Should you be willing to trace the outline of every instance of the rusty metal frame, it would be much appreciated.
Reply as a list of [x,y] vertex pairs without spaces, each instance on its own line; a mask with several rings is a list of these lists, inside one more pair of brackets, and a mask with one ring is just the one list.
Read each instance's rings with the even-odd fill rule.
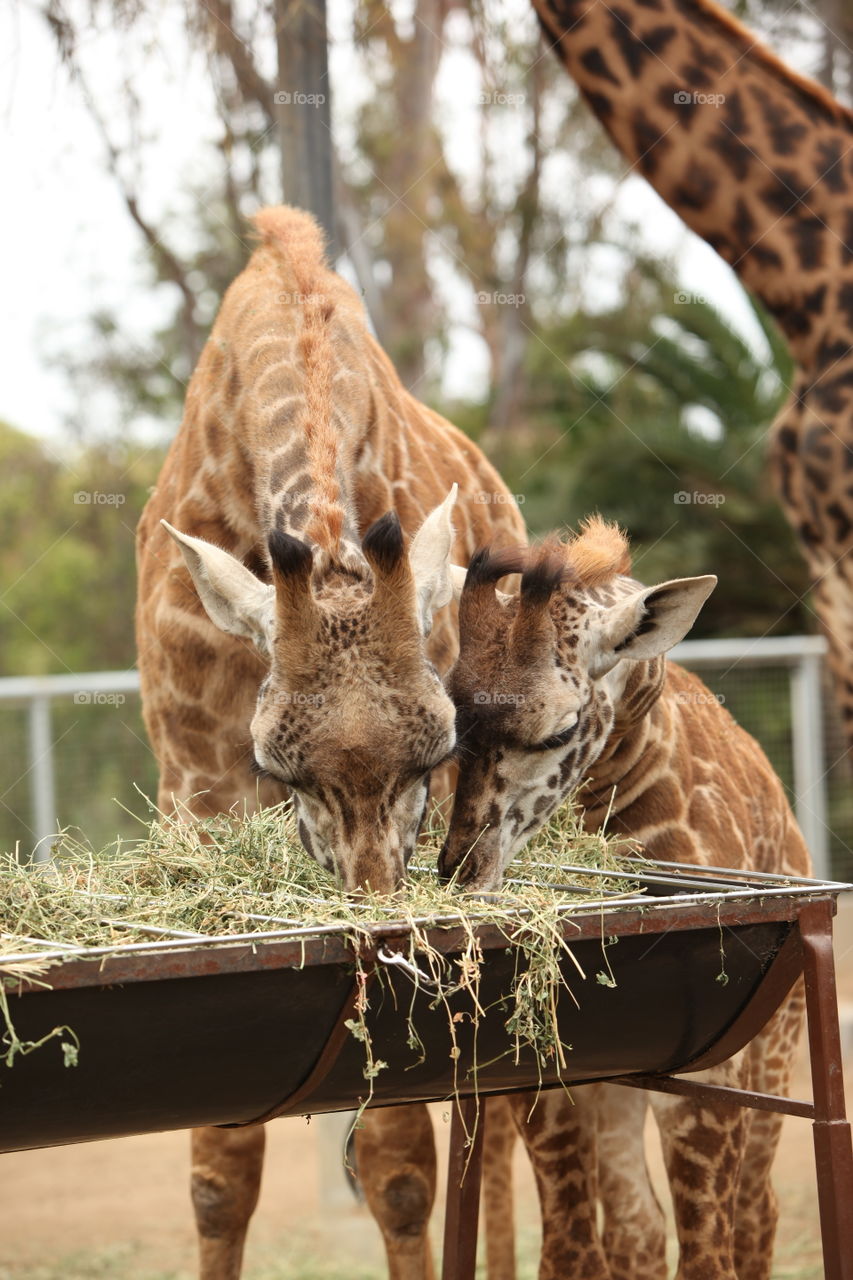
[[803,908],[799,922],[804,950],[804,970],[815,1116],[813,1129],[825,1274],[829,1280],[851,1280],[853,1276],[853,1154],[850,1125],[846,1118],[841,1046],[832,937],[833,903],[816,901]]
[[480,1192],[482,1177],[484,1140],[487,1108],[480,1106],[477,1098],[469,1097],[457,1101],[453,1108],[450,1134],[441,1280],[473,1280],[476,1268]]
[[[353,962],[355,951],[339,925],[262,931],[245,934],[187,938],[99,948],[82,948],[79,955],[44,950],[0,956],[0,973],[5,963],[59,961],[50,971],[50,988],[37,978],[11,972],[9,989],[16,994],[34,994],[82,986],[117,984],[272,969]],[[617,932],[624,936],[765,923],[769,921],[796,921],[805,904],[813,900],[833,902],[841,887],[821,881],[793,881],[784,889],[751,885],[730,894],[710,883],[705,893],[624,901],[600,899],[565,913],[567,940],[576,941]],[[429,928],[431,945],[446,955],[460,949],[470,936],[454,916],[416,922]],[[409,922],[402,920],[363,926],[365,949],[409,937]],[[506,946],[513,938],[495,924],[477,924],[477,937],[484,950]],[[524,932],[524,911],[517,912],[517,933]]]
[[[853,1280],[853,1140],[846,1114],[832,932],[835,903],[831,897],[801,903],[796,916],[797,928],[793,941],[784,948],[778,961],[791,967],[798,960],[794,976],[804,975],[813,1102],[809,1102],[699,1082],[673,1075],[620,1077],[609,1081],[622,1086],[678,1094],[711,1104],[731,1104],[812,1119],[825,1280]],[[476,1113],[476,1099],[464,1099],[454,1111],[450,1140],[442,1280],[474,1280],[475,1272],[485,1112],[479,1114],[470,1158],[465,1152]]]
[[[845,1110],[831,925],[837,895],[845,886],[820,881],[657,863],[650,875],[642,865],[635,879],[650,883],[690,885],[692,892],[672,897],[600,897],[566,913],[566,935],[573,941],[617,932],[621,937],[786,920],[795,926],[773,963],[789,986],[804,973],[813,1095],[812,1103],[705,1084],[673,1075],[617,1077],[610,1080],[623,1085],[679,1093],[712,1103],[733,1103],[813,1119],[825,1275],[830,1280],[853,1280],[853,1147]],[[163,979],[353,962],[353,946],[335,925],[316,928],[287,928],[216,937],[178,937],[114,948],[94,948],[0,956],[0,962],[55,958],[61,961],[51,972],[51,989],[133,983]],[[446,1199],[444,1280],[474,1280],[485,1117],[476,1097],[462,1097],[454,1105]],[[681,1070],[697,1071],[722,1061],[762,1027],[774,1011],[759,991],[711,1050]],[[341,1030],[356,994],[352,989],[324,1052],[296,1093],[250,1123],[260,1123],[304,1100],[330,1067],[344,1038]],[[390,921],[363,927],[362,954],[375,962],[380,944],[403,941],[409,934],[408,921]],[[451,916],[427,921],[432,944],[447,954],[459,949],[468,935]],[[506,931],[485,923],[476,929],[483,949],[507,946]],[[12,989],[18,994],[43,992],[45,985],[20,973]],[[518,931],[524,931],[524,915],[519,911]]]

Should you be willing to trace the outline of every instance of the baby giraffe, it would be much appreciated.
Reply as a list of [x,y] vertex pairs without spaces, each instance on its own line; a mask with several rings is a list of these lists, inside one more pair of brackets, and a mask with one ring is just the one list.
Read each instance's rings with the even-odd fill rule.
[[[810,859],[779,780],[758,744],[742,730],[696,677],[665,660],[665,653],[684,637],[717,580],[709,576],[644,587],[630,577],[628,542],[618,528],[594,516],[565,544],[553,539],[524,561],[483,550],[471,561],[460,599],[460,655],[449,682],[457,713],[461,770],[449,834],[440,858],[440,871],[481,892],[497,889],[508,863],[576,787],[586,828],[624,834],[640,841],[651,858],[808,876]],[[612,1085],[574,1090],[575,1106],[560,1089],[542,1095],[528,1123],[529,1099],[513,1103],[536,1174],[543,1216],[542,1280],[568,1276],[657,1277],[666,1275],[661,1211],[649,1184],[643,1148],[644,1095]],[[769,1176],[781,1124],[778,1114],[718,1106],[653,1094],[680,1238],[679,1280],[767,1280],[777,1213]],[[785,1094],[802,1016],[802,993],[799,984],[759,1037],[737,1058],[697,1078]],[[505,596],[494,588],[501,575],[524,566],[519,595]],[[604,1238],[599,1236],[594,1209],[597,1194],[605,1205]]]

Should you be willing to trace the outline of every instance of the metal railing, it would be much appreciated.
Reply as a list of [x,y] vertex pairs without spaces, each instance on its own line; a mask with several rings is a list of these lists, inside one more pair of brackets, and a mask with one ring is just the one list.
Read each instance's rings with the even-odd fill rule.
[[70,699],[79,703],[96,703],[99,699],[118,694],[138,694],[140,685],[138,670],[0,678],[0,706],[25,706],[28,714],[28,773],[31,810],[31,829],[34,836],[33,861],[46,861],[49,857],[49,842],[58,829],[51,706],[55,699]]
[[[735,669],[781,667],[789,671],[793,794],[797,818],[810,849],[817,877],[829,878],[829,860],[824,722],[822,696],[822,668],[827,647],[822,637],[804,636],[761,639],[735,639],[683,642],[672,651],[671,657],[690,668],[707,673],[711,668],[726,673]],[[28,719],[27,769],[35,861],[49,857],[49,841],[58,828],[51,711],[53,700],[71,699],[79,703],[107,702],[116,695],[139,693],[139,674],[136,670],[0,679],[0,706],[26,707]]]
[[791,727],[794,805],[798,823],[811,853],[816,876],[829,879],[829,861],[827,803],[823,754],[824,731],[822,691],[822,669],[828,648],[823,636],[793,636],[755,639],[723,639],[681,642],[668,656],[692,670],[701,671],[706,669],[782,666],[790,668]]

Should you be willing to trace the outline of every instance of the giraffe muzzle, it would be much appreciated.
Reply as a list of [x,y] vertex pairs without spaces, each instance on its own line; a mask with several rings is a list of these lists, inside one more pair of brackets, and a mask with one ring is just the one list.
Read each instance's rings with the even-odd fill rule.
[[489,892],[501,887],[501,864],[499,842],[495,839],[493,848],[485,848],[485,835],[475,845],[455,842],[453,849],[449,840],[445,841],[439,854],[438,865],[439,879],[446,884],[455,878],[456,883],[468,891]]

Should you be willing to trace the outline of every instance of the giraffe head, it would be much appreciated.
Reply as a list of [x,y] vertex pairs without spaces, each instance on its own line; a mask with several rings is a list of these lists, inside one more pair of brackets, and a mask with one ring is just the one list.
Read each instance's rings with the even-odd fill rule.
[[[628,702],[632,716],[645,712],[660,693],[664,653],[685,636],[717,580],[711,576],[683,579],[645,588],[629,577],[628,543],[619,529],[594,516],[566,546],[553,539],[529,559],[481,552],[471,561],[460,599],[460,655],[448,683],[457,708],[460,773],[449,833],[440,858],[440,870],[446,877],[458,870],[460,882],[482,891],[497,888],[508,863],[560,804],[586,777],[615,731]],[[494,590],[501,575],[523,568],[519,595],[506,596]]]
[[263,583],[230,553],[172,528],[208,616],[221,629],[253,643],[270,664],[260,688],[250,730],[258,769],[287,785],[292,794],[300,837],[309,855],[339,875],[347,890],[367,886],[384,893],[400,885],[426,809],[430,771],[449,756],[455,744],[455,711],[438,675],[426,657],[424,641],[436,610],[451,601],[449,558],[453,536],[450,518],[457,486],[427,518],[407,548],[397,516],[391,512],[370,526],[359,548],[343,544],[337,557],[277,530],[267,540],[273,583]]

